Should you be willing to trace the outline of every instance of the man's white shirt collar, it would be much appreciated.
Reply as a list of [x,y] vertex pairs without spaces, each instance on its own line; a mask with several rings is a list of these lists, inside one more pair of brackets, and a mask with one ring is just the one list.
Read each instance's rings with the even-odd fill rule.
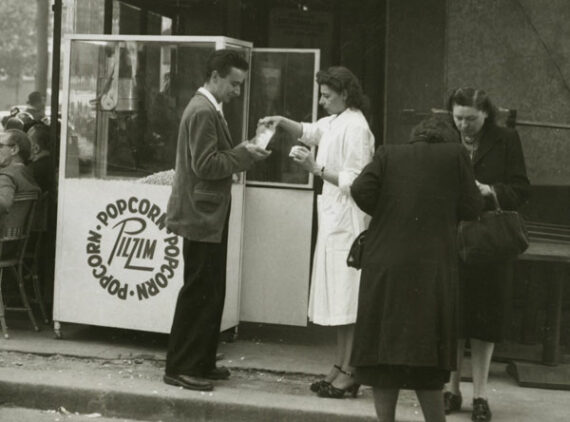
[[222,115],[223,117],[223,111],[221,103],[218,103],[212,93],[209,91],[204,87],[201,87],[197,90],[203,95],[213,104],[217,111],[219,111]]

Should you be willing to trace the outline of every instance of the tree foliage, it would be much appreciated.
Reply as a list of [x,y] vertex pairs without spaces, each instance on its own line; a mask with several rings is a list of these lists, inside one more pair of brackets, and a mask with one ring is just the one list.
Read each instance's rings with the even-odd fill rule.
[[11,77],[19,77],[23,74],[33,75],[35,66],[36,54],[36,0],[2,0],[2,10],[0,14],[0,72],[8,75]]

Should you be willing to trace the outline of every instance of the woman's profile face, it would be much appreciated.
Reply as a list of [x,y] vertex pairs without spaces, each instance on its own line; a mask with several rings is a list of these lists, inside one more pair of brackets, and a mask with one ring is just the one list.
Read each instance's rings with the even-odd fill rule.
[[487,113],[471,106],[453,105],[452,111],[454,122],[461,135],[469,137],[475,136],[481,129],[487,117]]
[[329,115],[338,114],[346,109],[346,94],[341,94],[335,91],[328,86],[324,84],[320,86],[320,91],[321,95],[319,101],[319,103],[325,110]]

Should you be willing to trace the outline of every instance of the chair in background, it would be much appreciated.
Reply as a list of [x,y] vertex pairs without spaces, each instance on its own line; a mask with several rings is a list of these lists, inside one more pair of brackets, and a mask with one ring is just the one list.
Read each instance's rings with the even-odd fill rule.
[[[34,193],[17,194],[14,198],[14,202],[9,212],[0,221],[0,324],[5,338],[9,338],[5,316],[5,311],[26,311],[33,326],[34,330],[39,331],[31,308],[29,302],[24,284],[23,269],[24,258],[29,237],[33,221],[38,194]],[[9,268],[13,270],[17,283],[22,306],[5,306],[5,298],[2,290],[4,279],[4,270]]]
[[43,245],[42,240],[47,230],[48,220],[49,192],[43,192],[38,199],[34,213],[34,217],[26,250],[24,257],[24,279],[31,279],[33,295],[29,300],[39,306],[42,317],[45,324],[49,324],[49,320],[43,298],[40,276],[41,249]]

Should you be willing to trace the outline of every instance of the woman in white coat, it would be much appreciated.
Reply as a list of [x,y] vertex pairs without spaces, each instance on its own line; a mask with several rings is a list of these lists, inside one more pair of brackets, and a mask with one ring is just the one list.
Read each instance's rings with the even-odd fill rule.
[[356,319],[360,272],[346,265],[346,259],[352,242],[360,232],[367,228],[369,217],[356,206],[349,193],[353,181],[367,163],[371,162],[374,152],[374,137],[362,112],[365,101],[359,81],[351,71],[344,67],[337,66],[318,72],[317,79],[320,89],[320,104],[329,115],[313,123],[301,123],[279,116],[272,116],[261,119],[259,124],[278,127],[294,135],[305,145],[319,147],[315,160],[309,148],[302,146],[293,147],[289,156],[306,170],[323,179],[322,194],[317,197],[318,221],[318,231],[312,272],[308,316],[314,324],[337,327],[337,346],[336,361],[328,375],[323,379],[313,383],[310,389],[322,397],[343,398],[346,392],[356,397],[358,388],[352,376],[353,368],[349,365],[352,349],[354,326]]

